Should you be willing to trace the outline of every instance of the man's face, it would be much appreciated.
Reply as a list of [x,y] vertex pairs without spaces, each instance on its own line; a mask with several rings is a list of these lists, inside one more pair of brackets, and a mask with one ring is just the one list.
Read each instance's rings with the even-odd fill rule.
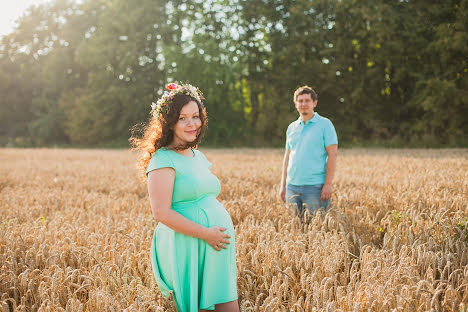
[[297,110],[301,116],[308,116],[310,117],[314,112],[314,108],[315,108],[317,104],[317,100],[314,101],[311,97],[311,95],[309,94],[303,94],[296,97],[295,106]]

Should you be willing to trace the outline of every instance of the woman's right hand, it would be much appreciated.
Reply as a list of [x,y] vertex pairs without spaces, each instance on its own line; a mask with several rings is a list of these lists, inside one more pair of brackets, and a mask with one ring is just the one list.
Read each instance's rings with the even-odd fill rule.
[[218,251],[222,250],[220,248],[226,249],[227,247],[224,245],[231,243],[226,239],[230,239],[230,235],[224,233],[227,229],[219,226],[215,226],[207,229],[204,239],[206,242],[216,250]]

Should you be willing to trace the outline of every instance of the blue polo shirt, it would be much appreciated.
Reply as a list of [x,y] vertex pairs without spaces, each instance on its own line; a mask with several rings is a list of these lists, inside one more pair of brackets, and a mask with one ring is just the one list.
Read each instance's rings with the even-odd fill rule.
[[331,121],[315,112],[313,117],[304,124],[301,117],[289,125],[286,134],[286,149],[290,151],[289,160],[287,170],[287,183],[298,186],[324,184],[326,175],[327,153],[325,147],[338,143],[337,135],[334,127]]

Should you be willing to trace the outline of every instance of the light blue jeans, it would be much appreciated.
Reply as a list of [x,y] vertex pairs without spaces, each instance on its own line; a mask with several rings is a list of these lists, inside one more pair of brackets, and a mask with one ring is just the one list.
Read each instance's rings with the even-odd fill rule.
[[330,200],[322,201],[320,197],[323,186],[323,184],[317,185],[307,185],[299,186],[287,184],[286,189],[286,204],[293,204],[297,205],[296,214],[302,214],[304,211],[304,207],[306,206],[311,214],[320,208],[324,208],[327,209],[330,203]]

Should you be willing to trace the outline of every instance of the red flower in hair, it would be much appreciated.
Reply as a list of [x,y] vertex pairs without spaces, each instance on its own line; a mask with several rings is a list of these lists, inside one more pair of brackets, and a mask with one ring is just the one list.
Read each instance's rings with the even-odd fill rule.
[[166,89],[171,90],[176,89],[178,87],[176,83],[171,83],[166,85]]

